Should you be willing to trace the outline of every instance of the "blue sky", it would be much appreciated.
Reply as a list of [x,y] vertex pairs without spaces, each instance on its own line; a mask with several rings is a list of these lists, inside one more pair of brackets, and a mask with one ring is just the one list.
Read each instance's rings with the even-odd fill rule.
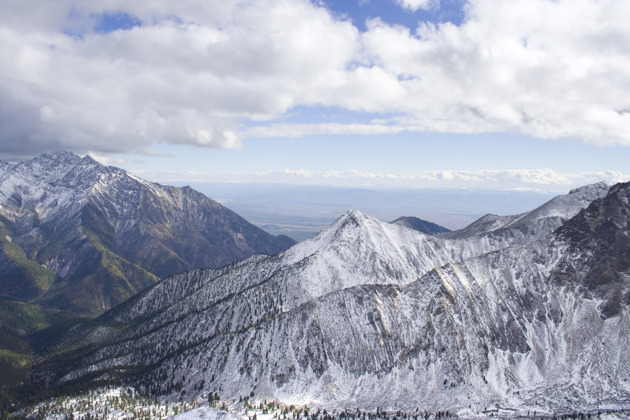
[[372,1],[368,0],[362,1],[346,1],[340,0],[334,1],[330,0],[322,2],[331,12],[341,19],[349,19],[360,31],[366,31],[366,20],[378,18],[389,24],[407,26],[412,32],[416,28],[419,22],[430,22],[436,24],[448,22],[458,25],[463,21],[465,15],[463,9],[466,2],[462,0],[443,0],[439,2],[428,2],[428,7],[415,9],[403,6],[398,2],[391,0]]
[[181,1],[125,2],[117,0],[75,1],[7,0],[0,5],[0,160],[17,161],[57,148],[91,154],[104,163],[119,166],[150,180],[161,182],[248,182],[395,188],[455,188],[516,189],[560,192],[599,180],[614,182],[630,179],[630,97],[621,93],[630,91],[629,2],[622,0],[389,0],[331,1],[287,0]]

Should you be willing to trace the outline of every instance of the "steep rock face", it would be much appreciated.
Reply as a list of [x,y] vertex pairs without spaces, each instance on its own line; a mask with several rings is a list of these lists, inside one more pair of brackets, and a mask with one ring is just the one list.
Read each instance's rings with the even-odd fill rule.
[[158,278],[195,267],[216,267],[259,253],[272,254],[285,249],[293,243],[289,238],[275,237],[250,224],[236,214],[190,188],[175,188],[147,182],[114,167],[103,166],[88,156],[81,158],[69,152],[57,151],[16,165],[4,164],[0,169],[0,221],[9,241],[23,251],[26,260],[52,270],[59,277],[50,290],[39,290],[40,302],[79,312],[100,313],[155,282]]
[[[84,349],[56,372],[55,384],[114,378],[148,388],[153,393],[176,395],[185,390],[187,396],[215,391],[233,398],[255,390],[257,397],[342,408],[453,409],[464,414],[495,406],[529,410],[587,410],[627,404],[630,393],[630,331],[628,315],[630,235],[630,184],[616,185],[605,198],[597,200],[551,235],[526,245],[517,244],[498,251],[433,267],[419,261],[429,255],[436,260],[459,254],[455,244],[372,219],[351,211],[317,236],[273,257],[257,256],[221,270],[197,270],[164,281],[104,315],[93,324],[78,326],[68,332],[60,345]],[[350,266],[345,272],[335,261],[344,261]]]
[[[558,239],[568,244],[567,254],[573,257],[561,262],[551,278],[560,285],[568,287],[576,287],[585,298],[597,300],[599,314],[602,319],[619,316],[630,302],[630,285],[627,280],[630,269],[630,238],[628,234],[630,223],[629,191],[626,184],[613,186],[606,199],[597,200],[557,231]],[[584,249],[590,250],[586,256],[579,253]]]

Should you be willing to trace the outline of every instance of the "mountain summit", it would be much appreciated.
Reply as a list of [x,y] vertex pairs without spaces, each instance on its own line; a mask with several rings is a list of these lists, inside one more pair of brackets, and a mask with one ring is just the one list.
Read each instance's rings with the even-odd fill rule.
[[604,182],[600,182],[571,190],[568,194],[558,196],[531,211],[517,215],[507,216],[501,216],[489,214],[484,216],[463,229],[440,234],[439,236],[450,239],[463,239],[473,237],[485,237],[491,240],[500,241],[507,239],[514,240],[518,243],[524,244],[543,237],[561,225],[595,200],[604,197],[611,186]]
[[295,242],[286,237],[275,237],[254,226],[233,212],[189,187],[177,188],[145,181],[118,168],[102,165],[89,156],[82,157],[60,150],[21,163],[0,165],[0,223],[2,248],[0,263],[5,269],[0,276],[0,289],[10,296],[80,313],[97,314],[117,304],[163,277],[195,267],[218,267],[247,257],[255,253],[274,254],[287,248]]

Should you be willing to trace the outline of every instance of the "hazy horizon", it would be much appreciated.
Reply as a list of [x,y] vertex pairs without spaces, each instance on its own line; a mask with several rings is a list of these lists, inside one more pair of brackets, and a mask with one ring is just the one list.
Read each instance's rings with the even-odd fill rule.
[[513,215],[529,211],[548,201],[558,194],[529,191],[507,191],[460,189],[416,188],[388,188],[307,186],[275,184],[194,183],[173,185],[180,186],[189,185],[272,234],[285,234],[297,240],[307,239],[349,210],[357,210],[386,222],[390,222],[401,216],[413,216],[432,222],[452,230],[461,229],[486,214]]

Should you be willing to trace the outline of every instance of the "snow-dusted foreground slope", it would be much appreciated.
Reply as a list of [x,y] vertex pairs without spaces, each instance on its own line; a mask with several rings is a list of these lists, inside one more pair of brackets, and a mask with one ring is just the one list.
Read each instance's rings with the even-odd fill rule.
[[[383,408],[478,411],[490,407],[593,410],[603,406],[627,406],[630,399],[629,307],[630,295],[630,184],[619,184],[555,231],[539,240],[486,253],[495,244],[487,236],[451,239],[429,237],[398,226],[384,224],[356,212],[349,212],[321,234],[274,257],[254,257],[222,270],[197,270],[164,281],[108,313],[96,323],[75,328],[64,337],[64,345],[83,347],[78,356],[54,373],[53,382],[59,384],[117,378],[157,394],[192,397],[215,391],[227,398],[255,392],[258,397],[327,407],[372,409]],[[469,251],[473,258],[462,258]]]
[[238,420],[239,418],[234,415],[227,412],[218,410],[208,407],[201,407],[196,409],[188,411],[184,413],[171,417],[171,420]]

